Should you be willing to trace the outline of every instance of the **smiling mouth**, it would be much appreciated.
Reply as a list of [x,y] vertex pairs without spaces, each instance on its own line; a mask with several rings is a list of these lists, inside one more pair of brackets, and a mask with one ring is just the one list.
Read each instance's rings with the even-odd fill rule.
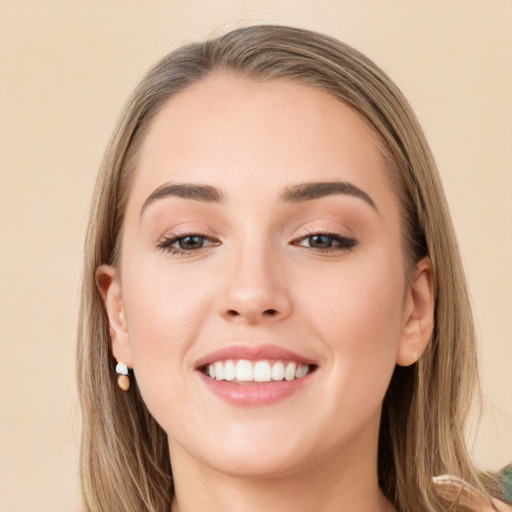
[[296,380],[301,379],[316,370],[317,366],[312,364],[306,364],[292,361],[276,360],[258,360],[252,361],[244,359],[234,360],[228,360],[216,361],[198,368],[203,374],[217,381],[225,381],[242,384],[257,384]]

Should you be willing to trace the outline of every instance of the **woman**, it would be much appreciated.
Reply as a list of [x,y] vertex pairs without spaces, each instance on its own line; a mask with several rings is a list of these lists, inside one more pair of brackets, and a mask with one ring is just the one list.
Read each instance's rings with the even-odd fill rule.
[[264,26],[236,30],[212,41],[186,46],[166,56],[144,79],[132,95],[108,149],[97,184],[87,238],[78,357],[78,375],[83,413],[82,480],[87,510],[132,511],[372,510],[387,511],[491,510],[508,508],[501,500],[500,479],[476,474],[465,448],[464,427],[477,375],[472,317],[456,240],[434,161],[414,115],[400,91],[379,68],[355,50],[327,36],[288,27]]

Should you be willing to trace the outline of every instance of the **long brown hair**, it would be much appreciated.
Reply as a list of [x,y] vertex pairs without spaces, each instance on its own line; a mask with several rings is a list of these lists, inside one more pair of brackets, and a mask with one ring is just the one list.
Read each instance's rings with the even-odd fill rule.
[[215,39],[182,47],[163,58],[145,77],[130,98],[107,149],[96,185],[86,242],[78,350],[78,379],[83,418],[83,433],[81,453],[81,477],[87,511],[169,511],[173,495],[172,476],[166,435],[149,413],[139,394],[135,378],[130,390],[124,394],[115,384],[115,362],[111,354],[108,322],[95,282],[95,271],[102,263],[116,264],[119,258],[124,213],[139,150],[156,114],[173,95],[214,72],[237,74],[257,80],[286,79],[324,90],[361,113],[380,136],[391,183],[401,205],[403,246],[409,270],[423,256],[428,255],[432,262],[436,296],[435,329],[431,342],[420,360],[409,368],[396,367],[384,402],[379,443],[378,465],[379,483],[386,496],[401,511],[437,511],[445,509],[434,490],[432,476],[446,473],[458,476],[478,488],[482,486],[470,460],[465,445],[464,428],[471,401],[478,384],[473,321],[464,274],[449,212],[435,163],[418,122],[407,101],[394,83],[374,63],[354,49],[330,37],[305,30],[280,26],[255,26],[236,30]]

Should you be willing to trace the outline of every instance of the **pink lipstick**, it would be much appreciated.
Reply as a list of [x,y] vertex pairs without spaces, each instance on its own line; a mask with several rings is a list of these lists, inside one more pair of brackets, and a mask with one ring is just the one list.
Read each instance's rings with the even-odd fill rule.
[[285,398],[297,391],[310,380],[312,374],[317,368],[315,362],[296,353],[274,345],[233,345],[210,353],[197,361],[195,367],[202,381],[216,396],[233,405],[245,406],[266,405]]

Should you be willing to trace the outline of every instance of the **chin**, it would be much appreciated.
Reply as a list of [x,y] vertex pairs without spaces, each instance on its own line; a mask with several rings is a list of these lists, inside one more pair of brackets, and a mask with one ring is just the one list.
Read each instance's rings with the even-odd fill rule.
[[250,453],[235,454],[229,455],[219,460],[217,459],[204,461],[213,469],[221,473],[229,476],[247,480],[264,480],[282,478],[305,470],[308,465],[302,459],[300,462],[294,454],[285,453],[277,454],[273,453],[269,450],[260,451],[257,456]]
[[236,429],[225,428],[221,436],[214,428],[199,441],[200,433],[196,431],[196,436],[192,438],[182,439],[178,442],[169,438],[169,443],[171,454],[171,460],[178,465],[179,459],[186,458],[192,465],[194,460],[200,464],[203,468],[241,479],[256,480],[272,479],[287,476],[315,465],[310,454],[319,453],[317,449],[305,449],[302,433],[296,432],[297,435],[290,435],[290,429],[283,429],[278,432],[264,432],[264,427],[260,424],[258,428]]

